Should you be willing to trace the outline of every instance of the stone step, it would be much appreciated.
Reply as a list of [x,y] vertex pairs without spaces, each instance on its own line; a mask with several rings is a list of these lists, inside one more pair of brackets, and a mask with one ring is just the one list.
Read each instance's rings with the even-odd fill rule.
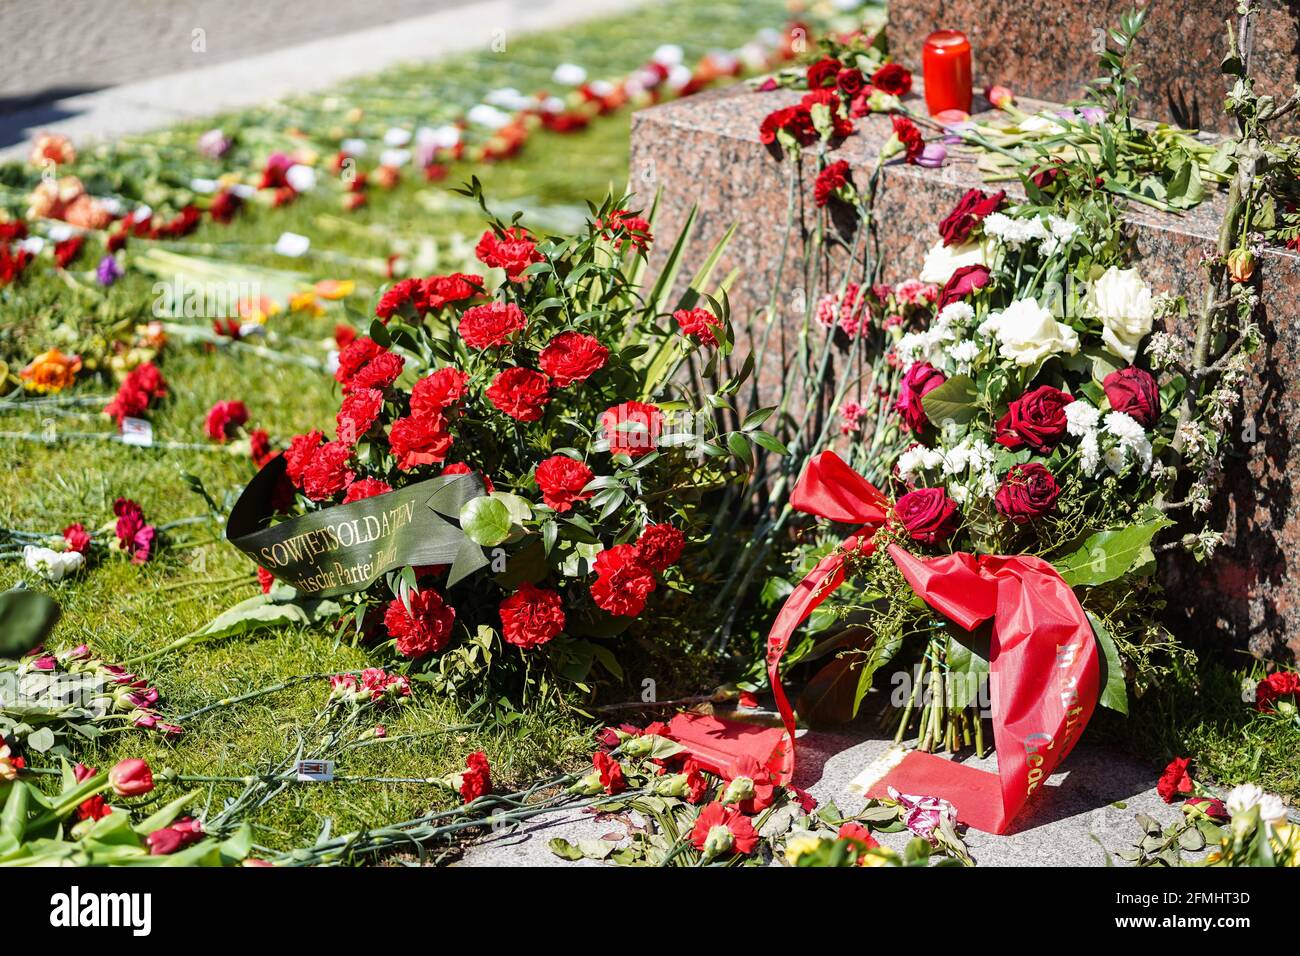
[[[1286,645],[1300,656],[1300,504],[1295,497],[1295,479],[1300,473],[1300,378],[1299,255],[1275,248],[1261,257],[1264,344],[1245,394],[1244,417],[1252,423],[1253,441],[1240,444],[1241,455],[1219,508],[1228,528],[1225,544],[1211,562],[1174,569],[1174,592],[1196,600],[1182,611],[1188,627],[1245,645],[1258,654],[1278,653]],[[730,291],[740,353],[763,338],[763,319],[752,317],[766,306],[776,282],[784,229],[790,162],[775,157],[757,136],[761,121],[770,111],[796,103],[801,94],[787,90],[758,93],[739,86],[642,110],[633,116],[630,181],[645,206],[661,193],[656,233],[673,237],[694,205],[697,210],[696,255],[720,239],[733,222],[738,228],[716,271],[721,276],[741,270]],[[967,189],[984,185],[975,164],[957,154],[948,165],[934,170],[895,162],[886,167],[876,203],[884,279],[894,282],[917,274],[926,251],[937,239],[937,225]],[[1223,198],[1218,196],[1179,216],[1136,205],[1128,215],[1136,230],[1143,274],[1155,288],[1186,295],[1192,304],[1201,301],[1201,256],[1214,253]],[[804,280],[797,262],[781,278],[774,346],[758,376],[768,398],[778,392],[802,322],[805,301],[815,302],[817,292],[798,287]],[[893,128],[888,116],[870,116],[857,122],[857,130],[831,156],[848,162],[863,183]],[[813,224],[812,183],[817,168],[810,151],[804,158],[798,192],[805,226]],[[924,102],[915,94],[908,103],[921,110]],[[1021,102],[1030,111],[1045,104]]]

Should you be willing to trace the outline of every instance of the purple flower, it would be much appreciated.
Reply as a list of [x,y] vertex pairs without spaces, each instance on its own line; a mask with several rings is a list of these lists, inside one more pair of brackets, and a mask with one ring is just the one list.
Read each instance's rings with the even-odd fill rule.
[[1067,120],[1080,121],[1092,125],[1105,121],[1106,113],[1103,108],[1094,106],[1086,106],[1079,108],[1068,108],[1057,111],[1056,115]]
[[945,164],[947,156],[947,148],[938,143],[930,143],[925,146],[921,155],[917,160],[916,164],[923,167],[932,168],[939,168]]
[[123,270],[113,255],[105,255],[100,261],[96,269],[96,276],[99,283],[105,287],[112,286],[123,274]]
[[902,794],[891,786],[888,790],[889,797],[896,802],[905,810],[904,825],[915,835],[936,843],[934,832],[946,818],[950,823],[956,820],[955,808],[942,798]]
[[212,159],[220,159],[228,152],[232,144],[231,140],[226,137],[221,129],[215,128],[207,131],[200,136],[197,145],[200,153]]

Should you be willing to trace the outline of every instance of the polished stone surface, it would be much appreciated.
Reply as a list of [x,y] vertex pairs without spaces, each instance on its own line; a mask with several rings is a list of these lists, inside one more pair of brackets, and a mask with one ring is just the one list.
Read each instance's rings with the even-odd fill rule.
[[[717,276],[740,270],[729,290],[741,356],[768,336],[762,312],[775,292],[777,309],[769,352],[758,376],[761,405],[778,396],[796,349],[805,302],[815,302],[820,291],[799,257],[797,240],[780,267],[791,162],[782,162],[757,140],[763,116],[800,98],[795,91],[753,92],[737,87],[640,111],[632,121],[631,184],[646,205],[661,191],[656,233],[674,237],[692,206],[697,207],[696,260],[735,223],[738,229],[719,265]],[[1227,543],[1211,562],[1174,568],[1170,598],[1185,605],[1177,614],[1180,625],[1262,653],[1300,652],[1300,503],[1295,500],[1294,481],[1300,474],[1300,375],[1295,356],[1300,355],[1300,256],[1286,250],[1270,250],[1262,258],[1265,343],[1245,395],[1245,416],[1253,425],[1253,440],[1239,445],[1246,460],[1237,465],[1221,509],[1227,522]],[[983,185],[974,164],[957,158],[940,170],[894,163],[886,167],[876,205],[884,279],[895,281],[917,274],[926,249],[937,239],[936,225],[967,189]],[[1133,211],[1144,275],[1157,288],[1185,294],[1193,305],[1201,300],[1200,256],[1214,250],[1222,198],[1217,197],[1182,215],[1163,214],[1142,206]],[[857,130],[829,158],[848,160],[858,181],[864,181],[892,127],[887,116],[859,120]],[[816,165],[811,152],[804,156],[795,195],[805,228],[815,221],[810,197]]]
[[[1017,94],[1062,102],[1078,97],[1084,85],[1099,75],[1097,57],[1106,29],[1116,26],[1123,14],[1137,5],[1151,10],[1135,50],[1141,114],[1158,120],[1222,132],[1231,129],[1221,110],[1226,85],[1217,68],[1227,48],[1225,19],[1232,18],[1236,29],[1235,0],[1152,0],[1135,5],[1134,0],[1090,0],[1086,3],[1047,3],[1018,0],[890,0],[887,36],[893,56],[919,72],[923,43],[929,32],[941,28],[962,30],[970,38],[973,50],[973,72],[979,88],[995,82],[1012,88]],[[1285,99],[1300,76],[1300,5],[1293,0],[1261,0],[1251,53],[1258,90]],[[1300,131],[1300,122],[1292,116],[1285,131]]]

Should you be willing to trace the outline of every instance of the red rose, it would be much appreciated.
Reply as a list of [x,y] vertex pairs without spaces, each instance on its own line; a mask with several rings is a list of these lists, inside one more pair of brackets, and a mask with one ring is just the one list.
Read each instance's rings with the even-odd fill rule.
[[[470,474],[475,471],[468,465],[462,462],[455,462],[445,465],[440,473],[441,476]],[[486,492],[490,495],[494,492],[494,487],[493,483],[489,477],[481,474],[480,477],[483,481]]]
[[467,301],[483,293],[484,281],[482,277],[473,274],[456,273],[445,276],[432,276],[423,280],[420,298],[424,311],[435,311],[451,304]]
[[381,480],[367,477],[353,481],[347,488],[343,503],[348,504],[387,493],[393,490],[389,484]]
[[305,470],[316,450],[322,442],[324,437],[322,431],[314,431],[294,437],[284,455],[286,463],[286,474],[295,487],[301,489]]
[[407,658],[418,659],[443,649],[450,639],[455,616],[455,610],[434,590],[427,589],[409,593],[409,609],[399,598],[391,601],[385,611],[384,622],[388,635],[395,639],[398,652]]
[[608,409],[601,415],[600,421],[608,441],[610,454],[625,454],[635,458],[655,450],[663,425],[663,414],[657,406],[630,400]]
[[875,88],[886,94],[900,97],[909,93],[912,87],[912,74],[899,63],[889,63],[881,66],[872,74],[871,83]]
[[1061,491],[1053,475],[1043,465],[1036,463],[1014,465],[1005,477],[1001,487],[995,497],[995,505],[1000,513],[1015,523],[1022,524],[1052,512]]
[[678,310],[673,313],[673,317],[676,321],[683,335],[707,346],[716,347],[718,343],[714,330],[721,327],[721,320],[703,307],[687,310]]
[[939,231],[945,246],[959,245],[967,241],[975,227],[1001,206],[1006,194],[1003,189],[990,196],[977,189],[970,189],[963,197],[945,219],[939,224]]
[[1031,179],[1038,188],[1045,190],[1051,187],[1059,176],[1061,172],[1061,166],[1054,164],[1045,167],[1031,166]]
[[620,764],[606,753],[598,751],[593,754],[593,767],[598,774],[602,786],[606,792],[612,795],[620,793],[626,790],[626,779]]
[[249,414],[245,405],[240,401],[219,401],[212,406],[205,419],[205,429],[207,436],[222,443],[234,436],[238,429],[248,422]]
[[518,281],[522,272],[532,264],[543,261],[543,256],[537,251],[535,243],[527,231],[521,227],[506,228],[502,236],[498,236],[491,230],[486,230],[476,247],[476,255],[480,261],[489,266],[503,269],[510,281]]
[[866,80],[861,71],[855,68],[846,68],[840,70],[836,76],[835,85],[845,96],[851,99],[864,91],[866,84]]
[[606,364],[609,351],[597,338],[573,331],[566,331],[555,336],[539,354],[538,365],[552,380],[556,388],[564,388],[573,383],[584,381]]
[[552,590],[540,588],[524,581],[517,591],[501,603],[499,611],[502,622],[502,637],[508,643],[526,649],[532,648],[546,643],[559,634],[565,627],[565,616],[560,595]]
[[469,754],[466,760],[466,770],[459,774],[459,783],[458,790],[463,802],[467,804],[480,797],[491,793],[492,787],[490,772],[490,765],[484,752],[480,751]]
[[928,423],[922,400],[925,395],[945,382],[946,378],[941,372],[928,363],[914,363],[900,381],[898,396],[893,406],[894,410],[899,413],[907,427],[914,433],[920,433]]
[[1131,366],[1110,373],[1103,380],[1103,388],[1112,409],[1127,414],[1145,428],[1153,427],[1160,415],[1160,398],[1158,383],[1147,371]]
[[916,164],[924,150],[924,140],[921,132],[914,122],[903,116],[895,114],[892,119],[895,134],[905,150],[905,158],[908,163]]
[[345,393],[357,389],[385,389],[394,383],[404,368],[404,359],[395,353],[383,351],[360,369],[342,388]]
[[1008,411],[998,420],[996,442],[1013,450],[1027,445],[1038,453],[1046,454],[1065,435],[1067,424],[1064,408],[1073,401],[1071,396],[1050,385],[1042,385],[1010,403]]
[[397,282],[383,293],[375,310],[375,315],[386,322],[406,305],[412,302],[417,293],[422,289],[420,279],[408,278]]
[[550,401],[549,382],[544,374],[527,368],[510,367],[497,374],[485,393],[490,402],[499,410],[508,416],[523,422],[537,421],[543,416],[546,404]]
[[1176,796],[1180,794],[1189,794],[1194,792],[1194,784],[1188,770],[1190,763],[1190,758],[1176,758],[1166,766],[1157,784],[1157,791],[1165,803],[1172,803]]
[[988,285],[991,279],[991,272],[983,265],[968,265],[956,269],[940,292],[935,304],[936,312],[940,311],[950,303],[961,300],[971,293]]
[[356,475],[347,465],[354,451],[352,445],[339,441],[333,441],[325,444],[315,451],[303,474],[303,490],[305,495],[313,501],[323,501],[333,497],[345,489]]
[[636,547],[644,564],[656,572],[661,572],[678,561],[685,546],[685,536],[681,530],[672,525],[665,524],[647,525],[636,542]]
[[64,538],[67,550],[85,554],[91,543],[91,538],[89,534],[81,523],[75,523],[65,528],[62,533]]
[[369,431],[376,421],[383,407],[383,393],[376,388],[357,389],[346,395],[336,416],[336,436],[340,441],[350,444],[356,443]]
[[652,570],[642,561],[638,548],[629,544],[620,544],[601,551],[596,557],[594,565],[598,580],[591,586],[591,592],[596,605],[613,615],[634,617],[640,614],[644,608],[646,598],[657,586]]
[[815,203],[819,208],[827,205],[839,190],[843,189],[849,184],[850,168],[847,161],[839,160],[825,167],[816,177],[814,188],[814,197]]
[[833,57],[826,57],[821,60],[809,66],[806,73],[808,88],[812,90],[834,87],[842,67],[841,63]]
[[894,507],[894,513],[914,540],[927,544],[935,544],[946,540],[957,528],[959,515],[955,504],[942,488],[926,488],[910,492],[899,498]]
[[518,306],[512,303],[493,302],[467,309],[462,316],[458,328],[461,338],[469,348],[480,350],[507,344],[513,335],[526,327],[526,318]]
[[439,414],[411,415],[397,420],[389,428],[389,449],[396,459],[399,470],[408,471],[418,467],[444,461],[454,441],[446,426],[445,419]]
[[461,370],[446,366],[415,382],[410,398],[410,410],[412,415],[425,416],[442,412],[458,403],[466,394],[469,375]]
[[546,506],[559,513],[570,511],[576,502],[590,498],[595,492],[583,493],[582,489],[594,478],[593,472],[583,463],[563,455],[554,455],[537,464],[535,477]]

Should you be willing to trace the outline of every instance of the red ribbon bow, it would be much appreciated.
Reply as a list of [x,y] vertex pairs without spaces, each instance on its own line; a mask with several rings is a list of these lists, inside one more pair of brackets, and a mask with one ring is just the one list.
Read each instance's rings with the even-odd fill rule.
[[[985,832],[1003,833],[1043,781],[1067,756],[1093,713],[1098,696],[1099,667],[1092,627],[1071,589],[1050,564],[1034,556],[977,556],[960,552],[933,559],[920,559],[894,544],[888,552],[910,585],[929,605],[968,631],[992,619],[989,671],[993,731],[999,770],[991,773],[923,752],[911,752],[868,792],[879,797],[891,786],[903,792],[944,798],[954,805],[960,821]],[[779,664],[797,627],[844,581],[846,550],[874,550],[874,535],[888,521],[889,499],[829,450],[813,458],[790,497],[793,508],[859,528],[840,549],[823,559],[787,598],[769,633],[767,655],[770,683],[785,729],[773,731],[689,714],[678,714],[669,730],[707,768],[719,773],[738,756],[751,756],[767,766],[781,784],[790,781],[794,767],[795,716],[780,680]]]

